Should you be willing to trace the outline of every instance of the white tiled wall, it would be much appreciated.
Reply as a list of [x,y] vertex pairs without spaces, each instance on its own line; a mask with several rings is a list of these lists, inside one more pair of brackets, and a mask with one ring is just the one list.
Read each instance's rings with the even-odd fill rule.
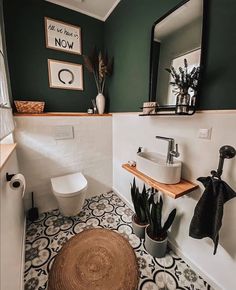
[[7,171],[9,174],[18,173],[18,165],[16,153],[14,151],[5,164],[0,170],[0,258],[0,289],[5,290],[23,290],[24,258],[25,238],[24,234],[25,228],[25,218],[22,197],[22,191],[15,191],[11,190],[6,180],[6,175]]
[[[183,163],[183,177],[196,182],[196,178],[200,176],[209,176],[211,169],[217,169],[219,153],[219,148],[223,145],[233,145],[236,149],[236,115],[235,111],[226,113],[222,112],[216,113],[198,113],[193,116],[178,116],[140,117],[136,114],[132,113],[128,114],[113,114],[113,188],[129,201],[131,201],[130,192],[130,183],[134,177],[120,166],[130,160],[136,160],[136,153],[139,146],[143,147],[146,151],[160,152],[166,155],[167,149],[167,142],[155,139],[155,135],[160,135],[174,138],[179,145],[180,159]],[[177,207],[177,217],[170,235],[170,239],[175,247],[190,261],[201,270],[207,280],[214,281],[219,287],[219,289],[230,290],[236,289],[236,281],[235,277],[236,269],[236,198],[226,203],[224,207],[224,216],[222,228],[220,232],[220,240],[217,254],[213,256],[213,247],[212,243],[209,239],[197,240],[189,237],[189,225],[197,202],[201,194],[201,190],[198,190],[176,200],[169,197],[164,197],[167,213],[172,207]],[[222,178],[226,181],[236,190],[236,158],[225,161],[224,170]],[[212,136],[211,140],[198,139],[198,132],[200,128],[212,128]]]
[[[110,190],[112,187],[112,117],[51,117],[21,117],[15,117],[16,124],[15,139],[18,145],[17,148],[20,170],[25,176],[27,184],[26,197],[26,207],[28,208],[30,204],[29,194],[32,190],[35,194],[36,203],[40,211],[46,211],[57,207],[53,196],[51,192],[50,178],[53,177],[78,172],[82,172],[88,180],[88,196],[97,195]],[[54,140],[55,126],[62,126],[69,125],[73,126],[74,132],[74,139],[58,140]]]
[[[172,137],[179,143],[180,159],[183,163],[183,177],[196,182],[196,178],[200,176],[207,176],[211,170],[217,168],[218,163],[219,147],[228,144],[236,147],[236,136],[235,132],[236,120],[235,111],[226,113],[222,112],[216,113],[197,114],[193,116],[151,117],[139,117],[136,113],[115,114],[111,117],[15,117],[17,127],[15,132],[20,170],[25,175],[27,183],[27,193],[34,191],[36,195],[36,202],[42,212],[57,207],[51,191],[49,178],[78,171],[83,171],[89,183],[88,195],[96,195],[113,188],[128,201],[130,201],[130,182],[133,178],[131,174],[122,169],[121,165],[131,159],[135,160],[138,147],[142,146],[145,150],[165,153],[167,144],[155,139],[155,135],[160,135]],[[220,234],[220,242],[216,256],[212,255],[213,250],[212,243],[209,239],[197,240],[190,238],[188,234],[189,226],[194,209],[203,189],[201,185],[202,188],[176,200],[165,196],[165,206],[167,211],[176,206],[178,214],[170,235],[170,239],[175,248],[191,263],[201,271],[205,279],[222,289],[227,290],[236,289],[235,275],[236,267],[236,198],[225,204],[223,224]],[[236,190],[236,158],[225,161],[223,178]],[[75,138],[70,140],[55,140],[53,136],[55,127],[62,125],[73,125]],[[198,132],[200,128],[212,128],[212,136],[211,140],[198,139]],[[29,204],[29,198],[26,202],[28,208]]]

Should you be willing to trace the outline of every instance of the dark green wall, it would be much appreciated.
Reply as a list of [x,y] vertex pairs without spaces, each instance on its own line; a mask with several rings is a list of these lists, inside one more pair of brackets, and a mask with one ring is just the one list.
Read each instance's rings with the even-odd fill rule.
[[[90,99],[95,97],[97,93],[92,76],[84,69],[84,92],[55,89],[50,89],[48,85],[47,58],[49,58],[78,63],[82,63],[82,57],[45,48],[44,25],[44,16],[61,20],[82,27],[82,45],[84,54],[88,54],[95,44],[100,48],[105,47],[108,51],[110,56],[114,56],[115,60],[113,76],[108,80],[106,94],[110,100],[110,111],[137,111],[144,101],[148,101],[149,79],[149,62],[151,29],[153,22],[181,1],[179,0],[122,0],[105,23],[73,11],[42,0],[4,0],[4,9],[9,65],[12,89],[14,99],[39,100],[46,100],[46,111],[86,111],[90,104]],[[236,0],[210,0],[207,20],[209,25],[208,45],[206,49],[206,61],[203,88],[199,100],[199,109],[236,109],[236,87],[235,83],[236,49]]]
[[82,57],[68,53],[45,48],[44,16],[63,21],[70,24],[76,25],[81,27],[82,39],[82,54],[88,54],[95,44],[99,48],[103,48],[104,38],[104,24],[103,22],[79,13],[42,0],[4,0],[4,12],[8,58],[13,98],[20,100],[44,100],[46,103],[46,111],[78,111],[76,112],[87,111],[87,107],[91,107],[91,99],[97,95],[95,84],[91,74],[84,69],[84,91],[66,90],[49,88],[48,77],[47,59],[51,59],[62,60],[74,63],[83,63]]
[[236,0],[230,0],[222,1],[220,0],[211,0],[208,14],[209,22],[208,45],[206,49],[207,53],[206,66],[206,71],[204,80],[203,89],[200,101],[200,108],[207,109],[236,109],[236,84],[235,79],[236,57]]
[[[150,0],[146,1],[140,0],[122,0],[105,24],[105,46],[111,55],[115,56],[115,64],[113,76],[109,82],[110,111],[137,111],[144,101],[148,101],[149,81],[149,60],[150,48],[151,28],[154,22],[162,15],[181,1],[177,0]],[[236,93],[235,76],[236,54],[236,0],[230,0],[225,1],[219,0],[210,0],[207,20],[208,24],[208,45],[206,49],[206,61],[202,91],[199,97],[199,109],[236,109]]]

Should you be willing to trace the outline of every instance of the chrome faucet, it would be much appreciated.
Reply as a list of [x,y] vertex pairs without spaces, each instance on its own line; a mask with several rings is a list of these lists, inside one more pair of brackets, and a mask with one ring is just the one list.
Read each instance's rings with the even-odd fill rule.
[[166,159],[167,164],[173,164],[173,157],[177,157],[176,158],[180,156],[179,152],[178,151],[178,144],[175,144],[175,142],[173,138],[166,137],[160,136],[156,136],[157,139],[159,139],[167,141],[168,143],[167,160]]

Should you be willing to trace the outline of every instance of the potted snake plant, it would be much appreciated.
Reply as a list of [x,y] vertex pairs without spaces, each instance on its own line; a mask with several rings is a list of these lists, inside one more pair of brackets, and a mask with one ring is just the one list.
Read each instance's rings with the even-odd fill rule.
[[132,217],[132,224],[135,235],[140,238],[144,238],[145,236],[145,228],[146,228],[148,224],[148,220],[147,209],[146,203],[148,199],[148,191],[144,185],[141,193],[140,194],[139,189],[136,185],[135,178],[133,180],[133,184],[131,184],[131,196],[134,207],[135,212]]
[[145,248],[152,256],[160,258],[165,256],[167,248],[167,231],[171,226],[174,220],[176,213],[176,209],[172,210],[163,226],[162,225],[162,217],[163,201],[161,196],[159,197],[159,201],[154,202],[154,194],[152,194],[146,204],[147,208],[147,212],[149,225],[146,227],[145,236]]

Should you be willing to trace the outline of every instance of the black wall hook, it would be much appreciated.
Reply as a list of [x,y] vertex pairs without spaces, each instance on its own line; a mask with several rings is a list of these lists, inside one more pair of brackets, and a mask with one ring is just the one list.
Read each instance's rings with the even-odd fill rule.
[[11,181],[11,179],[16,175],[14,174],[9,174],[7,171],[6,176],[6,178],[7,182]]

